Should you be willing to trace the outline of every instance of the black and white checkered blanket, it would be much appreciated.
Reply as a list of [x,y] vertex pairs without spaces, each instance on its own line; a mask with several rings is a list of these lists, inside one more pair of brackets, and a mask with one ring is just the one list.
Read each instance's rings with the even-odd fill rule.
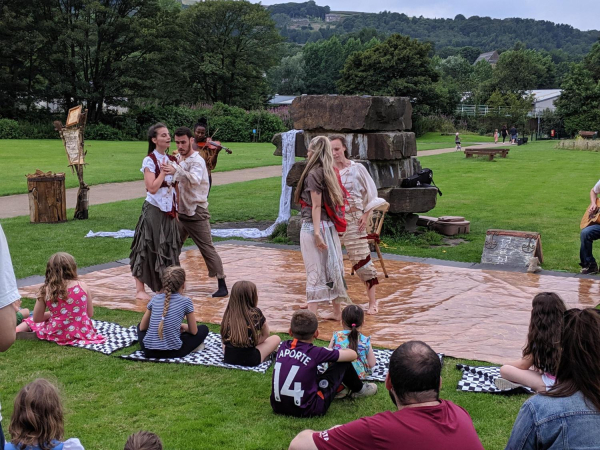
[[457,390],[471,392],[502,393],[534,393],[531,389],[523,386],[509,390],[502,390],[496,387],[494,380],[500,376],[500,367],[496,366],[472,366],[460,364],[457,364],[456,368],[463,371],[462,378],[458,383]]
[[[373,367],[371,375],[368,376],[364,379],[367,381],[373,381],[384,382],[386,378],[388,371],[389,365],[389,361],[393,351],[388,349],[373,349],[376,360],[376,365]],[[319,366],[319,370],[323,373],[326,369],[326,364],[324,364]],[[441,362],[443,365],[443,359],[445,355],[438,353]]]
[[210,332],[204,342],[205,347],[202,351],[193,352],[186,356],[181,358],[145,358],[141,350],[128,355],[122,355],[121,358],[139,361],[147,361],[165,363],[172,363],[196,365],[214,366],[231,369],[237,369],[245,371],[251,371],[265,374],[272,363],[271,358],[255,367],[249,367],[227,364],[223,362],[223,355],[221,337],[219,334]]
[[137,331],[135,326],[131,326],[126,328],[118,324],[104,321],[92,320],[94,327],[99,334],[106,338],[105,344],[74,344],[73,346],[95,351],[108,355],[116,351],[130,346],[137,341]]

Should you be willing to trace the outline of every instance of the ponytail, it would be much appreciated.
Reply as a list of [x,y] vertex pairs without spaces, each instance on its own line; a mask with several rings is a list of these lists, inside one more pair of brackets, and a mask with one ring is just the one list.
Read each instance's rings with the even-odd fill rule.
[[347,305],[342,312],[342,321],[345,327],[351,331],[348,336],[349,344],[349,348],[357,352],[358,352],[358,343],[360,334],[359,329],[362,325],[364,320],[364,312],[361,307],[354,305]]
[[171,266],[165,270],[162,276],[162,280],[165,297],[161,320],[158,329],[158,335],[161,340],[163,339],[164,323],[169,307],[172,293],[178,292],[185,282],[185,271],[181,267],[175,266]]

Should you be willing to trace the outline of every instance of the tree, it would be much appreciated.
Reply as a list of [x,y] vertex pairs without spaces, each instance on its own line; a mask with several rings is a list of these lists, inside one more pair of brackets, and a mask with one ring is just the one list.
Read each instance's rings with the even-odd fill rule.
[[543,56],[534,50],[520,49],[507,51],[502,53],[495,68],[494,75],[494,83],[497,89],[504,93],[510,92],[519,93],[523,93],[527,90],[549,88],[555,87],[555,66],[550,56]]
[[279,61],[282,40],[268,11],[261,5],[245,1],[225,0],[206,0],[197,3],[182,12],[182,25],[185,36],[188,59],[187,70],[192,87],[189,94],[192,101],[204,100],[212,103],[217,102],[248,108],[255,107],[263,103],[268,94],[268,84],[264,74]]
[[574,64],[570,72],[565,78],[561,86],[562,90],[561,96],[556,100],[557,111],[564,119],[565,130],[572,135],[581,130],[588,131],[596,131],[600,130],[600,81],[594,80],[593,74],[581,64]]
[[439,62],[436,66],[441,73],[443,79],[453,82],[456,86],[458,90],[464,93],[466,92],[470,92],[472,88],[473,74],[474,70],[472,65],[467,60],[461,56],[450,56],[447,58],[439,61]]
[[338,83],[339,92],[343,94],[357,94],[407,96],[414,100],[416,105],[434,107],[436,99],[434,82],[438,81],[439,75],[433,67],[428,55],[431,50],[431,44],[423,43],[405,36],[395,34],[382,43],[367,50],[355,53],[348,58],[341,73],[342,77]]
[[[142,80],[133,78],[136,66],[144,64],[146,56],[163,49],[164,36],[163,25],[171,23],[175,18],[164,13],[158,0],[102,0],[52,1],[34,0],[29,2],[37,30],[43,38],[43,46],[38,53],[38,59],[47,83],[46,92],[50,98],[62,98],[65,109],[86,101],[89,121],[96,121],[103,115],[103,104],[118,104],[127,96],[134,96],[134,86],[139,86]],[[147,71],[141,75],[147,79]]]
[[493,86],[493,82],[494,70],[489,62],[482,60],[473,66],[472,81],[471,101],[476,104],[484,104],[491,94],[494,89]]
[[272,93],[277,93],[283,95],[298,95],[305,92],[305,66],[303,54],[300,52],[293,56],[284,57],[281,61],[280,65],[270,69],[267,76],[270,84]]
[[590,51],[586,56],[583,61],[583,67],[589,71],[592,77],[596,81],[600,81],[600,39],[592,47]]

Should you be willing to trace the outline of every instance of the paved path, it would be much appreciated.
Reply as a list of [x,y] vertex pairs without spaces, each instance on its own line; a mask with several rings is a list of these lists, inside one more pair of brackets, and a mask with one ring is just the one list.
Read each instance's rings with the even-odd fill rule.
[[[143,180],[127,182],[103,184],[91,186],[89,196],[89,204],[93,205],[140,198],[146,194]],[[281,176],[281,165],[270,166],[213,173],[213,185],[215,186],[238,182]],[[0,197],[0,219],[29,215],[29,202],[27,194],[15,195]],[[66,190],[67,208],[75,208],[78,188],[71,188]]]
[[[456,152],[456,146],[451,148],[436,149],[432,150],[418,151],[417,157],[430,156],[448,153]],[[486,145],[492,144],[494,143],[478,143],[470,146],[462,147],[462,151],[468,149],[472,149]]]

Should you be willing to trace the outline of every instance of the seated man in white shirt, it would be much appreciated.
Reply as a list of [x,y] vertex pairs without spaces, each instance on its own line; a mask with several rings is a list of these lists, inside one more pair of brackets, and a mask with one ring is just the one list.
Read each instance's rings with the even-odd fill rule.
[[180,127],[174,132],[178,153],[178,163],[166,168],[166,172],[173,175],[173,181],[179,182],[179,214],[180,248],[189,235],[198,247],[206,263],[209,273],[209,277],[217,277],[218,283],[218,290],[212,294],[212,297],[224,297],[228,295],[228,291],[225,280],[225,276],[221,259],[216,250],[212,241],[207,200],[210,187],[206,163],[200,154],[192,149],[193,135],[190,129],[186,127]]

